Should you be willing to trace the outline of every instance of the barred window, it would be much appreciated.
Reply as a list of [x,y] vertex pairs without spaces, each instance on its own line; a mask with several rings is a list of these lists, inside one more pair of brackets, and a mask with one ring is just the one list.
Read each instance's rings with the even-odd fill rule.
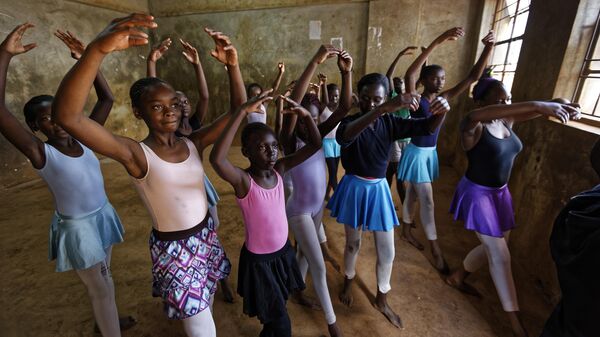
[[573,100],[579,103],[582,108],[582,113],[600,118],[600,46],[598,43],[600,32],[600,11],[594,26],[583,29],[593,29],[587,51],[579,75],[575,91],[573,96]]

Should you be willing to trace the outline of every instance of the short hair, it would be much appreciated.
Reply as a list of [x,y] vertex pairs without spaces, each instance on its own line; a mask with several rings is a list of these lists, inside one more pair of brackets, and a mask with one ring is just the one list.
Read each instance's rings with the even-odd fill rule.
[[339,90],[339,88],[337,84],[333,83],[328,83],[326,87],[327,87],[328,93],[331,92],[336,91],[334,90]]
[[54,97],[50,95],[39,95],[31,98],[24,106],[23,110],[26,122],[29,125],[34,124],[36,120],[36,107],[42,103],[47,102],[53,102]]
[[256,83],[252,83],[248,85],[246,89],[249,93],[251,89],[255,87],[259,89],[262,93],[263,89],[262,86],[260,84]]
[[257,122],[253,122],[255,123],[250,123],[245,126],[242,131],[241,138],[242,148],[246,148],[248,145],[251,136],[255,134],[263,132],[270,133],[276,138],[275,132],[267,125],[263,123]]
[[593,168],[600,177],[600,138],[598,138],[598,139],[592,148],[590,155],[590,160]]
[[386,93],[390,92],[389,91],[389,82],[388,78],[384,75],[379,73],[371,73],[364,76],[358,81],[357,86],[357,87],[359,94],[363,87],[373,85],[380,85],[384,87]]
[[421,81],[439,71],[443,71],[444,70],[440,65],[432,64],[433,65],[428,65],[421,68],[419,79]]
[[147,78],[142,78],[133,83],[130,89],[129,94],[131,101],[132,106],[139,108],[141,107],[141,99],[144,94],[151,88],[158,85],[165,85],[171,87],[169,83],[159,78],[155,77],[145,77]]

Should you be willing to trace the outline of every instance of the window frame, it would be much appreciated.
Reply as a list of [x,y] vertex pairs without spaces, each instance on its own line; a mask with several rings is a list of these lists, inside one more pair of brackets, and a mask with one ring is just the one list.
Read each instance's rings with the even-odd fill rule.
[[[572,102],[578,102],[582,95],[586,80],[590,78],[596,79],[600,79],[600,70],[592,70],[591,67],[592,62],[596,61],[600,61],[600,58],[593,59],[595,49],[599,42],[600,30],[600,11],[599,11],[590,41],[589,41],[585,56],[580,69],[574,91],[572,97]],[[600,93],[599,93],[591,113],[582,112],[585,118],[594,121],[597,126],[600,126]],[[598,114],[594,114],[597,110]]]

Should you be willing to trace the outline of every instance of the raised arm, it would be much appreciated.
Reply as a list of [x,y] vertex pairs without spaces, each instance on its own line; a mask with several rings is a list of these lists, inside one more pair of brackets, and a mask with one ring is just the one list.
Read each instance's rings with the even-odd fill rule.
[[[99,70],[93,82],[93,85],[98,99],[90,115],[90,118],[99,124],[104,125],[112,108],[114,101],[114,97],[110,88],[106,80]],[[79,60],[85,49],[85,45],[70,32],[68,31],[64,32],[60,30],[57,30],[54,35],[58,38],[69,48],[71,55],[75,60]]]
[[52,108],[53,119],[71,135],[96,152],[109,157],[123,164],[131,176],[140,178],[146,173],[146,162],[141,148],[138,143],[131,139],[114,135],[102,126],[84,115],[83,111],[89,92],[100,66],[106,55],[112,52],[126,49],[132,46],[148,44],[148,35],[138,28],[152,28],[157,27],[153,17],[145,14],[133,14],[126,17],[113,20],[88,46],[80,59],[65,76],[58,89]]
[[210,124],[203,127],[189,136],[189,139],[193,141],[200,153],[208,146],[214,143],[222,132],[223,133],[228,122],[234,113],[245,101],[238,104],[241,99],[246,99],[246,94],[241,73],[239,67],[238,56],[236,48],[231,43],[229,37],[220,32],[205,28],[205,30],[213,39],[216,45],[215,50],[211,51],[211,55],[218,61],[225,65],[228,74],[230,85],[230,93],[231,107],[229,112],[222,115]]
[[[339,51],[331,45],[322,45],[317,52],[312,58],[298,80],[295,83],[294,88],[290,96],[290,99],[295,102],[300,102],[304,96],[310,83],[310,81],[318,65],[322,63],[326,60],[339,54]],[[280,141],[286,149],[295,141],[292,137],[297,118],[297,114],[285,114],[283,117],[283,124],[280,137]]]
[[[22,43],[22,37],[26,30],[35,26],[30,23],[25,23],[16,27],[6,38],[0,45],[0,133],[12,144],[31,161],[32,165],[37,169],[41,169],[45,164],[45,155],[43,142],[36,137],[33,133],[26,129],[13,114],[9,111],[5,101],[6,81],[9,64],[13,56],[25,53],[37,46],[35,43],[24,45]],[[29,127],[35,128],[34,124]]]
[[210,154],[210,161],[217,174],[222,178],[231,184],[234,188],[237,197],[242,197],[247,194],[249,187],[249,181],[245,172],[231,163],[228,158],[228,153],[236,133],[239,127],[249,112],[260,111],[259,106],[273,98],[269,95],[272,90],[268,90],[246,102],[236,110],[228,121],[223,131],[219,136]]
[[341,140],[345,143],[350,141],[360,134],[365,129],[379,117],[384,114],[393,112],[405,107],[415,110],[418,108],[419,103],[419,95],[415,95],[406,93],[397,96],[394,98],[380,105],[351,122],[343,129],[343,133],[341,136]]
[[284,73],[285,71],[285,65],[283,62],[279,62],[277,66],[278,70],[278,74],[275,80],[272,85],[272,89],[273,89],[271,96],[273,97],[278,90]]
[[170,37],[165,39],[159,45],[151,49],[147,59],[147,77],[157,77],[156,63],[168,50],[172,42]]
[[489,60],[491,54],[494,46],[495,38],[494,32],[490,31],[482,40],[482,42],[485,46],[479,58],[467,77],[450,89],[443,92],[439,95],[449,100],[459,95],[466,90],[481,77]]
[[319,110],[319,116],[324,109],[324,108],[328,106],[329,105],[329,101],[327,85],[327,77],[325,74],[319,73],[317,76],[319,81],[320,91],[320,98],[321,106]]
[[416,84],[419,78],[420,71],[422,66],[434,49],[445,41],[448,40],[456,40],[464,35],[463,29],[459,27],[455,27],[445,32],[436,38],[415,60],[409,67],[406,72],[405,76],[405,80],[406,92],[410,94],[416,94]]
[[202,125],[208,111],[209,95],[208,87],[199,56],[198,51],[189,43],[180,39],[180,42],[185,50],[182,53],[186,60],[193,65],[198,87],[198,100],[195,113],[191,118],[196,119],[198,125]]
[[319,124],[319,130],[322,137],[324,137],[337,126],[337,125],[347,114],[351,108],[352,104],[352,71],[353,61],[350,55],[347,51],[342,51],[338,56],[338,67],[340,71],[342,79],[342,83],[340,101],[338,107],[327,120]]
[[307,110],[297,103],[288,98],[284,98],[290,105],[285,112],[287,114],[293,113],[297,115],[298,118],[301,118],[307,129],[307,144],[300,149],[278,160],[274,168],[282,175],[287,171],[305,161],[322,147],[322,140],[317,126],[309,111]]
[[388,78],[389,84],[390,92],[392,91],[394,87],[393,82],[393,75],[395,71],[398,62],[401,57],[405,55],[411,55],[413,54],[413,50],[415,50],[419,47],[414,46],[410,46],[400,51],[396,57],[390,65],[386,73],[386,77]]

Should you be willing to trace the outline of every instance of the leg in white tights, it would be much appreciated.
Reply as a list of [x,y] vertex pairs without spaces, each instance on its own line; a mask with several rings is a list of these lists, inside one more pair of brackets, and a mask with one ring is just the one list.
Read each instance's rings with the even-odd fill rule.
[[511,267],[511,259],[507,240],[509,232],[505,232],[505,237],[500,238],[484,235],[477,233],[477,236],[482,243],[488,260],[490,273],[494,282],[496,289],[504,310],[508,312],[513,312],[519,310],[517,297]]
[[291,217],[288,222],[293,232],[298,244],[298,254],[297,256],[301,272],[304,280],[306,277],[307,270],[310,270],[314,286],[316,292],[323,310],[328,324],[336,323],[336,319],[329,294],[326,277],[326,268],[318,237],[318,229],[321,225],[322,214],[323,209],[318,214],[313,217],[307,214]]
[[[114,297],[114,287],[109,286],[107,279],[108,268],[104,261],[86,269],[76,271],[78,275],[85,285],[92,304],[95,319],[103,336],[121,336],[118,314]],[[112,286],[112,277],[109,282]]]
[[191,317],[182,320],[185,333],[189,337],[216,337],[216,330],[211,311],[208,307],[199,313]]
[[413,223],[413,216],[412,216],[416,201],[418,198],[420,210],[420,219],[427,238],[429,240],[437,240],[437,235],[435,226],[434,209],[433,192],[431,183],[417,183],[419,184],[409,183],[409,187],[407,189],[405,202],[403,206],[403,211],[402,218],[405,223]]

